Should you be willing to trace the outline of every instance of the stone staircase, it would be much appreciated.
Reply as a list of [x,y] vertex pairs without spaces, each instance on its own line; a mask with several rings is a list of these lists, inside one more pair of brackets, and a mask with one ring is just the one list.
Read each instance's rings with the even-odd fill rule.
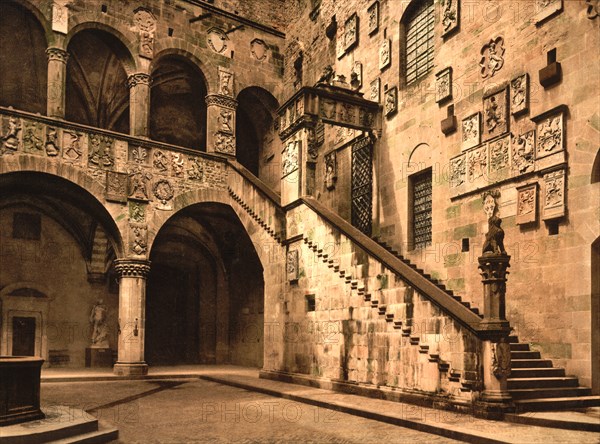
[[579,385],[578,377],[572,376],[567,376],[563,368],[554,367],[551,360],[541,358],[540,352],[531,351],[528,343],[520,343],[517,336],[509,336],[511,352],[511,374],[508,380],[508,388],[517,408],[517,412],[573,409],[600,406],[600,396],[591,396],[591,389]]

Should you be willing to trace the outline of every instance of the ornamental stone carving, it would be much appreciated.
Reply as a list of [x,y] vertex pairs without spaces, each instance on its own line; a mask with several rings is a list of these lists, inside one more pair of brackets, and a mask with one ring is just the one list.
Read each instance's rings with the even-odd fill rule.
[[24,151],[29,152],[39,153],[43,151],[44,147],[44,126],[42,123],[34,121],[29,121],[25,120],[23,127],[23,135],[22,139],[23,147]]
[[52,47],[46,49],[46,54],[49,62],[50,61],[57,61],[66,64],[68,60],[69,56],[68,52],[60,48]]
[[440,0],[440,4],[442,9],[442,28],[443,26],[442,36],[446,36],[458,29],[459,25],[459,0]]
[[59,155],[60,151],[60,146],[58,130],[57,128],[48,126],[46,129],[46,136],[45,149],[47,157],[55,157]]
[[300,141],[289,141],[282,152],[282,178],[290,174],[295,171],[299,168],[299,159]]
[[505,87],[502,90],[483,99],[484,112],[483,140],[488,140],[506,133],[508,130],[509,120],[507,110],[507,91]]
[[153,194],[157,199],[159,203],[157,206],[157,209],[164,210],[172,210],[170,203],[174,196],[174,191],[173,187],[169,181],[165,179],[160,179],[154,184],[153,189]]
[[127,80],[128,87],[131,89],[139,85],[145,85],[150,86],[152,82],[151,76],[145,73],[136,73],[131,75],[130,75]]
[[267,54],[268,48],[266,44],[263,40],[257,39],[253,39],[250,45],[252,55],[255,59],[259,61],[263,61],[267,58]]
[[531,130],[517,136],[513,136],[511,143],[513,175],[519,175],[534,171],[535,161],[534,163],[535,153],[535,130]]
[[372,81],[369,88],[370,94],[369,99],[372,101],[379,103],[381,99],[380,96],[380,78],[378,77]]
[[386,116],[390,116],[397,111],[398,101],[398,93],[397,87],[393,87],[388,89],[385,93],[384,108],[384,112]]
[[106,169],[114,165],[114,138],[105,135],[95,134],[91,133],[88,137],[88,163],[93,167]]
[[493,182],[499,181],[508,178],[510,175],[510,137],[508,134],[507,136],[497,139],[489,143],[489,171],[488,176],[490,181]]
[[478,112],[462,120],[462,149],[465,150],[478,145],[481,141],[481,135],[480,131],[481,125],[481,114]]
[[162,174],[168,174],[168,159],[164,152],[160,150],[155,150],[153,156],[153,166],[155,170]]
[[12,116],[7,116],[2,119],[2,150],[1,154],[10,153],[18,150],[19,144],[19,132],[21,132],[22,127],[19,119]]
[[510,82],[510,105],[511,113],[516,116],[528,112],[529,108],[529,75],[526,73],[517,77]]
[[147,254],[148,250],[147,237],[147,226],[142,224],[138,224],[130,223],[130,252],[138,256],[142,256]]
[[391,41],[388,39],[384,39],[381,44],[379,48],[379,70],[383,70],[391,65]]
[[355,12],[346,20],[344,28],[345,32],[344,35],[345,49],[346,53],[348,51],[358,44],[359,21],[358,16]]
[[492,77],[504,66],[504,41],[502,37],[498,37],[491,40],[482,47],[481,52],[481,58],[479,64],[481,68],[481,77],[484,79]]
[[139,40],[139,56],[152,59],[154,52],[154,46],[156,26],[156,17],[147,9],[139,7],[134,12],[134,21]]
[[449,67],[444,69],[436,74],[436,102],[440,103],[447,100],[452,98],[452,69],[453,68]]
[[361,62],[355,61],[352,69],[351,76],[350,85],[353,90],[358,91],[362,87],[363,81],[363,66]]
[[336,151],[332,151],[325,156],[325,185],[326,189],[331,190],[335,188],[335,184],[337,180],[337,162]]
[[533,183],[517,187],[517,202],[516,223],[519,225],[536,222],[537,218],[537,195],[538,183]]
[[69,3],[68,0],[53,0],[52,3],[52,31],[54,31],[66,35],[68,31],[69,9],[67,5]]
[[234,118],[234,112],[231,110],[226,108],[222,108],[219,110],[219,114],[217,118],[218,123],[219,131],[226,134],[233,134],[235,126],[233,122]]
[[221,107],[227,108],[232,110],[236,109],[238,104],[237,100],[236,100],[231,97],[220,95],[213,94],[207,96],[205,100],[207,106],[215,105]]
[[149,193],[148,189],[149,183],[153,176],[139,165],[138,166],[130,170],[128,174],[128,197],[135,200],[148,201],[149,199]]
[[108,171],[106,173],[106,200],[111,201],[122,203],[126,203],[128,194],[127,191],[128,175],[124,173]]
[[129,215],[130,221],[137,223],[141,223],[145,222],[145,214],[146,212],[145,205],[139,202],[131,201],[129,203]]
[[536,158],[539,159],[543,157],[551,155],[564,149],[563,142],[563,113],[557,113],[559,114],[549,116],[537,123],[537,149]]
[[286,267],[286,272],[288,281],[292,282],[296,282],[299,278],[299,254],[298,250],[291,250],[287,252]]
[[450,160],[449,180],[450,188],[452,189],[456,189],[463,186],[466,182],[467,178],[466,154],[462,154]]
[[543,178],[544,182],[544,193],[542,201],[543,207],[543,219],[547,220],[564,216],[566,214],[565,197],[565,169],[562,169],[544,174]]
[[368,18],[367,30],[369,35],[371,35],[377,32],[379,28],[379,22],[380,18],[379,13],[379,1],[375,1],[367,10]]
[[222,153],[224,154],[235,155],[235,139],[233,135],[219,131],[215,133],[214,147],[216,152]]
[[66,162],[75,163],[80,163],[83,153],[81,142],[81,138],[82,138],[84,134],[73,131],[62,130],[62,136],[63,158]]
[[535,9],[534,22],[538,25],[562,11],[563,6],[562,4],[562,0],[535,0]]
[[233,97],[234,95],[234,76],[232,72],[223,68],[219,67],[218,72],[219,83],[218,94]]
[[199,157],[190,156],[188,159],[188,163],[189,167],[187,171],[188,175],[188,179],[196,181],[202,181],[204,177],[204,167]]
[[185,159],[183,153],[171,153],[171,169],[173,177],[183,177],[184,175]]
[[226,34],[221,29],[217,28],[212,28],[208,30],[207,37],[207,43],[210,48],[215,52],[219,54],[223,54],[226,50],[228,45],[228,38]]
[[149,151],[146,147],[136,146],[134,147],[129,147],[128,154],[128,161],[133,162],[137,164],[147,164],[149,160]]
[[121,277],[131,277],[146,278],[150,271],[150,261],[145,260],[133,259],[118,259],[114,261],[114,268],[117,274]]
[[488,160],[487,151],[487,146],[483,146],[472,150],[467,153],[467,162],[468,180],[471,184],[476,183],[484,186],[486,177]]

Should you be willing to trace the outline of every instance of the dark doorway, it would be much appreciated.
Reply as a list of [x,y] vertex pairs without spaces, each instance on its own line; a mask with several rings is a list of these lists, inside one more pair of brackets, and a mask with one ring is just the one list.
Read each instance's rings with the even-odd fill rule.
[[13,317],[12,340],[12,356],[35,356],[35,343],[36,319],[32,317]]

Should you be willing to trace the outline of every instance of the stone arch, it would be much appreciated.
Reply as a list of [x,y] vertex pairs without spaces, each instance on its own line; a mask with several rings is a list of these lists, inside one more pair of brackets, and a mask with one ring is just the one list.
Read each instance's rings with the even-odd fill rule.
[[138,72],[141,68],[133,55],[138,53],[136,47],[133,43],[119,28],[117,23],[106,24],[101,22],[82,20],[80,23],[75,16],[71,19],[74,24],[65,38],[64,47],[67,48],[74,37],[81,32],[87,30],[95,30],[104,32],[113,36],[122,44],[124,51],[118,51],[117,54],[128,76]]
[[190,45],[182,39],[174,38],[170,37],[156,40],[154,48],[155,54],[150,69],[154,69],[158,61],[163,57],[171,55],[179,56],[189,61],[197,67],[202,74],[207,90],[208,94],[216,94],[218,91],[218,80],[217,67],[205,62],[206,58],[197,47],[192,47],[190,52]]
[[66,182],[73,188],[73,192],[79,194],[83,200],[87,201],[97,215],[100,215],[102,221],[113,244],[115,255],[120,258],[125,256],[123,229],[119,227],[125,222],[119,223],[121,206],[108,207],[105,203],[105,187],[84,171],[69,164],[58,165],[44,158],[36,156],[23,154],[13,158],[14,162],[7,162],[4,158],[0,165],[0,180],[11,174],[17,175],[23,173],[34,173],[47,180],[62,182]]
[[51,298],[51,292],[49,288],[45,285],[36,282],[28,281],[20,281],[7,285],[0,290],[0,300],[3,296],[10,295],[23,289],[32,290],[32,294],[34,293],[40,296],[35,297],[44,297]]
[[46,41],[47,46],[52,46],[57,43],[56,38],[51,26],[51,22],[38,6],[29,0],[19,0],[18,2],[14,0],[3,0],[2,3],[15,5],[24,9],[25,9],[35,17],[44,30]]
[[[411,151],[408,157],[408,168],[410,173],[416,172],[432,166],[432,162],[431,149],[428,143],[423,142],[416,145]],[[411,165],[415,165],[415,167],[411,167]]]
[[591,177],[591,184],[600,182],[600,149],[598,149],[595,158],[592,168]]

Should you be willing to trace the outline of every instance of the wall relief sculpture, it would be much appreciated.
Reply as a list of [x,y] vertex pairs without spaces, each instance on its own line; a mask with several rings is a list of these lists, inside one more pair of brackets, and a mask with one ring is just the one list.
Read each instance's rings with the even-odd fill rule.
[[44,148],[44,126],[42,123],[34,121],[29,121],[25,120],[23,127],[23,134],[22,139],[23,147],[24,151],[38,153],[43,152]]
[[200,158],[191,156],[187,158],[189,167],[187,171],[188,175],[188,179],[196,181],[202,181],[204,177],[204,167],[202,163]]
[[161,174],[168,174],[168,159],[164,152],[160,150],[154,150],[153,157],[153,166],[155,170]]
[[353,65],[351,75],[350,81],[350,85],[353,90],[358,91],[362,87],[363,81],[363,66],[361,62],[356,61]]
[[2,154],[11,153],[18,150],[19,145],[19,133],[22,129],[20,121],[16,117],[9,116],[2,119]]
[[185,159],[183,153],[171,153],[171,169],[173,177],[184,177]]
[[46,155],[50,157],[54,157],[59,155],[60,151],[60,146],[58,130],[57,128],[48,126],[46,129],[46,138],[45,147]]
[[537,159],[550,155],[563,150],[564,149],[563,142],[563,113],[557,113],[559,114],[549,116],[537,123],[537,138],[536,145],[537,149],[536,156]]
[[226,34],[221,29],[217,28],[212,28],[208,30],[207,37],[207,43],[210,48],[215,52],[219,54],[223,54],[226,50],[228,46],[228,38]]
[[512,163],[513,175],[519,175],[534,171],[535,163],[535,130],[531,130],[517,136],[512,136],[511,146],[512,156]]
[[516,223],[519,225],[531,223],[537,221],[537,192],[538,186],[537,181],[533,183],[517,187],[517,204]]
[[388,39],[384,39],[381,44],[379,48],[379,70],[383,70],[390,66],[391,62],[391,41]]
[[145,222],[146,206],[140,202],[130,201],[129,204],[129,215],[130,221],[137,223],[141,223]]
[[467,153],[467,162],[468,180],[470,184],[479,184],[484,185],[487,178],[488,158],[486,145],[472,150]]
[[152,12],[144,8],[137,8],[134,12],[134,20],[136,29],[138,33],[139,43],[139,52],[140,56],[151,59],[154,53],[154,46],[156,26],[156,19]]
[[442,9],[442,28],[443,26],[442,36],[444,37],[450,34],[454,31],[458,29],[459,25],[459,0],[440,0],[440,4]]
[[336,38],[336,56],[338,60],[342,58],[345,54],[346,50],[345,38],[346,34],[345,33],[344,26],[340,24],[337,29]]
[[149,193],[148,189],[149,183],[152,178],[152,174],[148,172],[139,165],[129,171],[128,176],[128,198],[136,200],[147,201],[149,200]]
[[137,146],[131,147],[130,145],[128,152],[128,161],[137,164],[147,164],[149,160],[149,151],[146,147]]
[[467,179],[466,154],[462,154],[450,160],[449,171],[449,184],[451,189],[456,189],[464,185]]
[[511,113],[516,116],[528,112],[529,108],[529,75],[526,73],[513,79],[510,83],[510,105]]
[[378,76],[377,78],[373,80],[370,84],[369,88],[370,94],[369,99],[372,101],[379,103],[381,99],[380,98],[380,79]]
[[218,117],[217,117],[219,129],[220,132],[228,134],[233,134],[235,126],[234,121],[234,113],[232,110],[225,108],[220,108]]
[[299,168],[299,159],[300,141],[289,141],[282,152],[282,178],[290,174],[295,171]]
[[287,278],[289,282],[296,282],[299,278],[299,254],[298,250],[291,250],[287,252],[286,266],[286,270]]
[[223,68],[219,67],[218,70],[219,81],[219,85],[218,94],[233,97],[234,95],[234,84],[233,86],[234,81],[232,72]]
[[337,158],[336,151],[332,151],[325,156],[325,185],[326,189],[331,190],[335,188],[335,184],[337,180]]
[[235,140],[234,135],[219,131],[215,133],[215,138],[214,145],[215,151],[220,153],[234,155],[235,153]]
[[369,6],[367,10],[368,20],[367,30],[369,35],[371,35],[377,32],[379,28],[379,19],[380,21],[379,12],[379,1],[375,1],[371,6]]
[[108,136],[90,133],[88,137],[88,161],[90,165],[99,168],[108,168],[114,165],[114,139]]
[[165,179],[161,179],[154,183],[153,189],[153,193],[157,200],[158,200],[157,209],[164,210],[172,210],[172,207],[170,203],[174,196],[174,191],[173,187],[169,181]]
[[251,49],[251,53],[254,58],[259,61],[263,61],[267,58],[268,50],[268,46],[263,40],[259,39],[253,39],[250,45]]
[[345,38],[344,36],[345,44],[345,51],[347,52],[351,49],[358,44],[359,30],[359,20],[358,16],[355,12],[346,20],[344,28],[345,30]]
[[398,92],[397,87],[393,86],[395,87],[390,88],[385,92],[384,107],[384,112],[386,116],[390,116],[397,111],[398,103]]
[[547,220],[564,216],[566,214],[565,195],[565,169],[562,169],[544,174],[543,178],[544,182],[544,193],[542,201],[543,209],[543,219]]
[[535,0],[535,10],[534,21],[536,24],[540,24],[550,18],[562,11],[563,7],[562,0]]
[[127,192],[128,177],[127,173],[121,173],[117,172],[107,171],[106,174],[106,199],[109,201],[123,203],[127,202],[128,193]]
[[478,112],[462,120],[462,149],[465,150],[480,144],[481,140],[481,114]]
[[83,155],[83,151],[81,141],[83,134],[72,131],[63,130],[62,133],[63,159],[66,161],[73,163],[79,163]]
[[481,68],[481,77],[484,79],[492,77],[504,66],[504,55],[505,51],[504,46],[504,40],[501,36],[496,38],[491,40],[482,47],[481,51],[481,58],[479,64]]
[[441,71],[436,74],[436,102],[440,103],[447,100],[452,98],[452,68],[448,67]]
[[509,177],[511,172],[510,165],[510,136],[508,135],[490,142],[489,143],[489,168],[488,177],[491,182],[499,181]]
[[135,255],[141,256],[146,255],[148,251],[147,238],[147,226],[140,224],[136,224],[130,223],[130,251]]
[[484,117],[483,122],[483,141],[499,136],[508,132],[509,120],[507,98],[507,89],[503,88],[502,90],[492,95],[483,98]]

